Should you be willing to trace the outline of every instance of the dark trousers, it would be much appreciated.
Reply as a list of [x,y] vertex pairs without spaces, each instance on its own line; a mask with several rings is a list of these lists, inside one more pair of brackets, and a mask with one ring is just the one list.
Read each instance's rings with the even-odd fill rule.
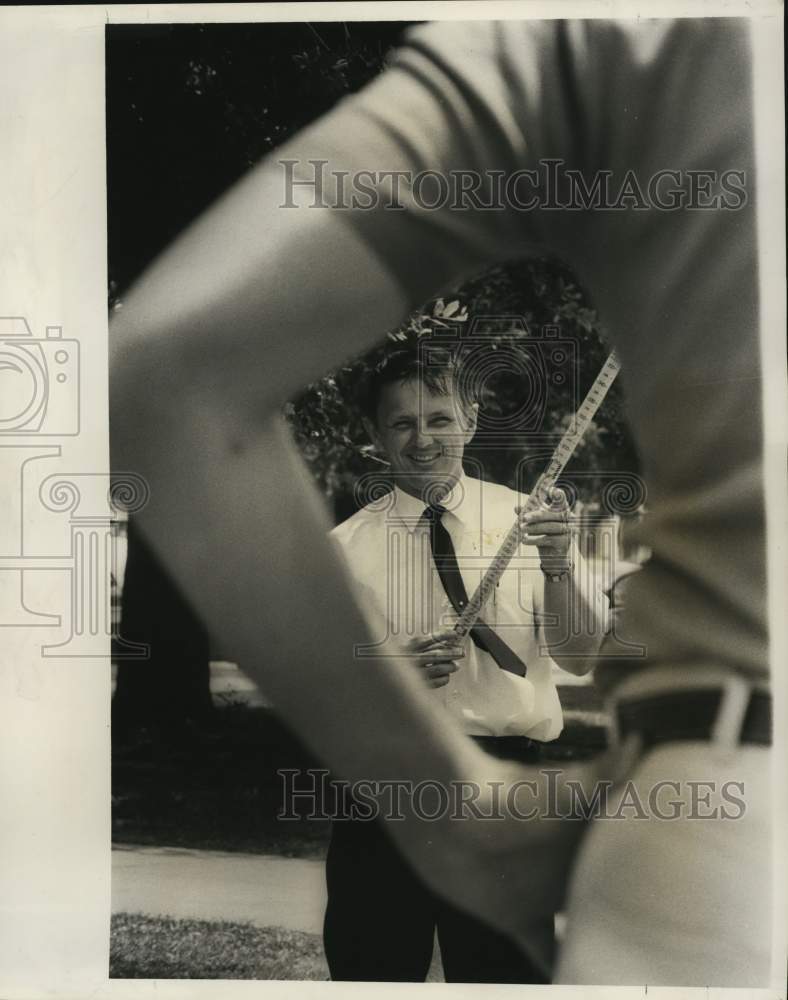
[[[324,923],[324,947],[332,979],[348,981],[424,981],[431,963],[436,928],[446,982],[546,984],[549,980],[509,938],[445,901],[424,884],[385,833],[385,825],[375,821],[339,820],[334,823],[326,865],[328,900]],[[530,741],[509,739],[495,740],[478,740],[495,755],[534,763],[539,752]],[[548,933],[552,936],[552,919]]]

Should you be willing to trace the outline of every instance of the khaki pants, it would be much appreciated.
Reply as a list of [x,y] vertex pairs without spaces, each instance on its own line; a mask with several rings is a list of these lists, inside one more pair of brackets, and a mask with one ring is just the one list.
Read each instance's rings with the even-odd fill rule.
[[[565,984],[760,987],[769,986],[772,906],[772,853],[769,749],[751,744],[727,749],[711,742],[676,742],[652,749],[639,762],[630,777],[639,801],[649,810],[649,796],[660,781],[680,782],[680,791],[662,785],[656,801],[658,811],[666,816],[681,808],[680,819],[636,818],[634,808],[622,810],[626,818],[594,819],[582,844],[568,898],[566,934],[555,982]],[[699,818],[723,807],[732,818]]]

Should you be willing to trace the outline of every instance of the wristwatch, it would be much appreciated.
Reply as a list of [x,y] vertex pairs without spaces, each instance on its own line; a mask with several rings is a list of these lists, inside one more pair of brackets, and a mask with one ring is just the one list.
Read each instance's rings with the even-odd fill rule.
[[543,565],[541,568],[544,575],[547,580],[552,583],[560,582],[571,575],[574,569],[574,565],[571,561],[560,569],[554,570],[546,570]]

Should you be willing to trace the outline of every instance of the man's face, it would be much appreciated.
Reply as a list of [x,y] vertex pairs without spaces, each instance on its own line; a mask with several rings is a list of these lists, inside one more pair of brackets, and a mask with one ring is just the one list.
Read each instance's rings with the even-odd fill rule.
[[404,382],[395,382],[384,387],[378,405],[376,426],[372,429],[374,438],[385,453],[395,474],[395,484],[415,497],[423,498],[425,488],[441,483],[447,492],[461,475],[464,448],[475,432],[477,406],[463,407],[455,391],[450,388],[447,394],[434,393],[419,379],[414,378]]

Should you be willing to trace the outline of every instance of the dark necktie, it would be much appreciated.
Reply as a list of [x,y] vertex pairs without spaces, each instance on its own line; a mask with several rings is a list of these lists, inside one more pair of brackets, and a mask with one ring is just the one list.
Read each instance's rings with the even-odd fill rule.
[[[468,602],[468,596],[460,573],[455,551],[450,534],[441,521],[446,509],[437,503],[426,507],[423,517],[428,521],[430,529],[430,543],[434,562],[445,591],[453,607],[458,614],[463,611]],[[521,676],[526,675],[526,665],[502,639],[479,617],[470,632],[471,639],[477,647],[489,653],[500,668]]]

